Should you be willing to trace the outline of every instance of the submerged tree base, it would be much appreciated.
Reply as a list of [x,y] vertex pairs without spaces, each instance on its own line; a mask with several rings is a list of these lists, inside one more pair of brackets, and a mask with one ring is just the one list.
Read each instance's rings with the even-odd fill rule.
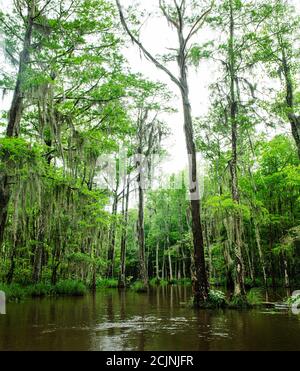
[[210,290],[208,294],[208,296],[206,300],[199,301],[196,297],[193,297],[191,301],[191,306],[196,309],[208,309],[225,308],[228,304],[225,297],[224,293],[220,291],[216,290]]
[[196,309],[219,309],[217,308],[224,309],[226,308],[231,309],[248,309],[253,308],[252,304],[248,302],[247,297],[242,295],[234,296],[231,301],[227,300],[225,295],[222,291],[214,290],[210,290],[207,299],[204,301],[199,302],[193,298],[191,302],[191,306]]

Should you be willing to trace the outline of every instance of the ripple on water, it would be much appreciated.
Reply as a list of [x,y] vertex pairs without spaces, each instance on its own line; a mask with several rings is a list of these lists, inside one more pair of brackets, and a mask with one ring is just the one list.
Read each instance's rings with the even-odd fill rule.
[[95,329],[97,333],[98,332],[106,331],[112,329],[118,330],[122,330],[126,332],[135,331],[144,331],[146,330],[150,332],[173,331],[186,331],[186,326],[189,321],[184,317],[161,318],[153,316],[135,316],[127,320],[123,320],[112,322],[105,322],[97,325]]

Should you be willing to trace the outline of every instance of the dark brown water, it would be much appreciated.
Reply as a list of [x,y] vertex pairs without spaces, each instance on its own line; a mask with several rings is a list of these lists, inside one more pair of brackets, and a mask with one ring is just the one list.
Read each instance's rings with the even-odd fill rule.
[[0,315],[0,350],[145,350],[184,350],[188,351],[197,350],[300,350],[300,316],[285,311],[261,310],[204,310],[196,311],[183,304],[189,301],[191,294],[190,287],[161,287],[148,294],[140,294],[129,291],[103,290],[95,296],[90,295],[82,298],[59,298],[28,300],[21,303],[8,303],[7,308],[7,315]]

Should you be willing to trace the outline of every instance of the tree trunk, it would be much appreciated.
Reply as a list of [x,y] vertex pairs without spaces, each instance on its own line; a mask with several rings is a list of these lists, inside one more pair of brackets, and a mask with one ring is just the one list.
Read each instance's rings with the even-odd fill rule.
[[[231,131],[232,153],[232,157],[230,163],[231,182],[232,198],[234,203],[239,204],[240,200],[238,184],[237,165],[238,158],[237,157],[237,141],[238,137],[237,116],[238,105],[236,99],[235,88],[236,74],[235,69],[234,32],[234,28],[233,5],[231,0],[230,3],[230,28],[229,51],[229,62],[230,84],[230,115]],[[235,262],[234,292],[234,296],[245,296],[244,277],[244,268],[242,252],[242,222],[240,213],[238,210],[233,217],[233,238]]]
[[171,256],[170,251],[168,251],[168,255],[169,271],[169,280],[172,281],[173,281],[173,273],[172,264],[172,260]]
[[177,279],[180,280],[181,280],[182,276],[181,271],[181,267],[180,260],[177,260]]
[[297,149],[297,153],[300,160],[300,117],[297,117],[294,113],[290,113],[289,115],[289,119],[291,126],[292,135],[295,141]]
[[288,264],[285,254],[283,254],[283,257],[284,271],[285,287],[288,288],[290,287],[289,277],[288,270]]
[[148,287],[149,282],[145,255],[145,246],[144,223],[144,191],[141,182],[141,176],[139,173],[139,177],[138,184],[139,182],[138,191],[139,196],[138,211],[138,221],[137,225],[138,233],[139,254],[140,274],[140,278],[142,281],[145,287]]
[[267,279],[265,262],[262,249],[261,242],[260,234],[258,225],[256,221],[254,220],[255,235],[256,241],[257,246],[260,260],[261,268],[262,268],[263,276],[265,287],[267,287]]
[[42,272],[42,268],[43,250],[43,243],[40,241],[39,240],[35,250],[34,260],[33,271],[33,275],[32,277],[33,283],[37,283],[40,281]]
[[179,218],[179,227],[181,239],[180,248],[180,252],[182,256],[182,273],[184,280],[186,277],[186,264],[185,260],[186,258],[184,250],[184,246],[182,240],[184,234],[183,219],[182,204],[180,201]]
[[[121,241],[121,255],[120,268],[119,287],[124,288],[126,287],[126,252],[127,234],[128,218],[129,198],[130,184],[130,180],[128,176],[127,181],[126,191],[125,202],[125,208],[123,214],[123,225]],[[124,204],[124,199],[123,202]]]
[[57,281],[57,271],[60,263],[56,263],[58,264],[54,264],[52,267],[51,282],[52,285],[56,285]]
[[13,280],[14,273],[15,267],[15,248],[14,248],[11,254],[10,261],[10,267],[8,272],[6,276],[6,280],[7,284],[11,284]]
[[166,276],[165,275],[165,243],[164,241],[163,252],[163,256],[162,271],[162,280],[164,280]]
[[159,271],[159,241],[157,241],[156,248],[156,278],[158,282],[160,280]]
[[[193,275],[193,282],[194,304],[197,306],[206,301],[208,293],[208,285],[206,273],[204,247],[203,233],[200,214],[200,197],[197,170],[196,151],[194,139],[194,135],[190,102],[189,101],[189,96],[185,62],[182,68],[181,66],[181,82],[182,86],[181,93],[183,105],[184,117],[184,128],[189,165],[189,177],[190,181],[189,186],[190,203],[192,220],[192,229],[194,253],[193,251],[194,267],[195,271]],[[179,62],[180,67],[183,62]]]
[[300,117],[295,114],[294,88],[293,80],[291,74],[290,66],[287,61],[286,50],[282,40],[281,40],[279,35],[278,35],[280,46],[281,44],[282,64],[285,81],[286,91],[286,103],[289,110],[288,114],[288,118],[291,126],[291,130],[297,149],[298,156],[300,160]]
[[114,195],[114,197],[112,209],[112,217],[113,219],[110,227],[109,238],[109,245],[107,257],[108,258],[107,277],[109,278],[113,278],[114,270],[114,266],[115,246],[116,224],[117,211],[118,207],[118,201],[117,190]]
[[205,222],[205,238],[207,247],[208,255],[208,261],[209,275],[208,273],[209,278],[209,282],[211,282],[212,274],[212,256],[210,244],[210,237],[208,228],[208,224],[209,223]]
[[[170,78],[179,88],[181,92],[184,116],[184,128],[189,165],[190,184],[189,191],[191,207],[192,223],[193,245],[194,249],[193,253],[194,261],[193,287],[194,299],[194,303],[197,307],[206,300],[208,295],[208,285],[205,266],[204,249],[203,235],[200,214],[200,199],[197,174],[196,152],[194,138],[191,108],[189,100],[189,96],[187,76],[187,53],[186,49],[187,43],[196,30],[195,27],[209,12],[211,8],[200,16],[196,24],[191,30],[189,36],[185,39],[183,33],[183,26],[184,16],[183,12],[184,6],[180,7],[175,5],[180,20],[179,24],[173,22],[177,30],[179,45],[179,51],[177,59],[180,75],[179,80],[162,64],[148,52],[142,44],[128,28],[119,0],[115,0],[119,11],[121,22],[126,31],[134,42],[138,45],[148,59],[154,63],[156,67],[165,72]],[[170,19],[166,13],[166,9],[163,9],[164,14]]]
[[36,243],[33,260],[33,266],[32,279],[34,283],[38,283],[42,276],[43,259],[44,255],[45,233],[45,210],[47,210],[46,199],[43,194],[39,193],[39,209],[36,215],[35,225],[36,225],[34,236]]
[[[13,98],[8,117],[8,124],[6,130],[6,135],[8,138],[17,137],[19,134],[20,123],[23,110],[24,92],[24,88],[22,85],[25,79],[25,77],[27,66],[30,60],[30,51],[34,16],[33,18],[34,4],[28,6],[27,24],[23,44],[23,49],[20,55],[19,66],[16,84],[15,86]],[[3,242],[6,222],[8,205],[10,200],[11,190],[10,180],[8,175],[5,171],[0,174],[0,247]],[[4,153],[1,159],[1,163],[7,161],[9,157],[9,153]]]
[[247,244],[245,247],[248,264],[249,273],[252,283],[254,282],[254,267],[253,267],[250,255],[249,247]]

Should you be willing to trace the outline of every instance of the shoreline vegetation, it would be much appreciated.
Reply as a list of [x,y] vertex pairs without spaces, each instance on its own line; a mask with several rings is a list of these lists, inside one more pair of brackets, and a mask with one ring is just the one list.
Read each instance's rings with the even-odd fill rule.
[[[0,291],[5,291],[7,302],[20,302],[26,299],[31,298],[60,297],[67,296],[72,297],[81,296],[104,289],[110,289],[129,290],[140,294],[145,293],[154,288],[179,285],[191,287],[193,282],[189,279],[158,280],[156,277],[149,281],[149,286],[145,287],[142,281],[138,280],[128,284],[125,288],[120,287],[118,279],[99,279],[96,283],[96,289],[89,285],[79,280],[63,280],[54,285],[47,283],[43,283],[27,285],[23,285],[15,283],[9,284],[0,283]],[[208,298],[201,308],[194,306],[192,296],[190,302],[184,303],[191,308],[206,309],[252,309],[261,307],[272,308],[276,307],[276,302],[265,302],[263,292],[266,288],[261,286],[253,287],[248,286],[249,289],[246,295],[246,300],[238,300],[233,296],[229,299],[224,292],[220,290],[223,286],[216,286],[209,290]],[[286,309],[291,308],[292,304],[296,302],[299,298],[295,298],[291,296],[285,298],[282,302]],[[284,286],[277,286],[282,288]]]

